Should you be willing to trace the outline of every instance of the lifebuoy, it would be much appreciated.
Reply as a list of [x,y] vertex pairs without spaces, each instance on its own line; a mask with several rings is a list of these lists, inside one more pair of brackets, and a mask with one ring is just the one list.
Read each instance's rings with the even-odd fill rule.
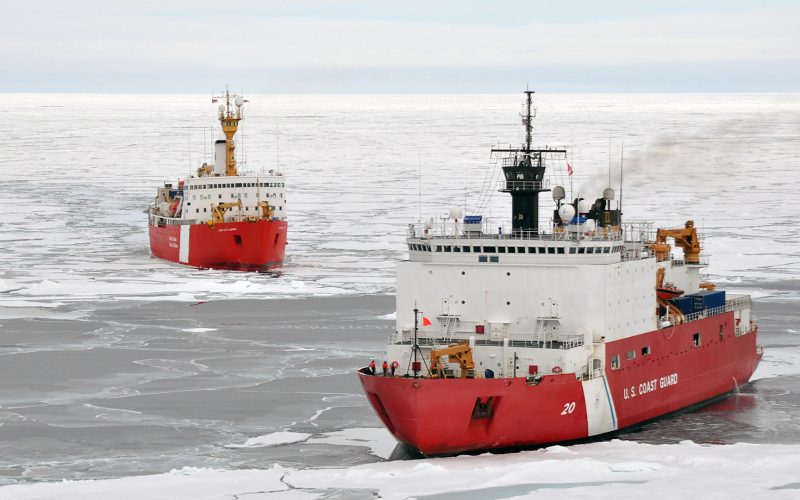
[[552,368],[552,373],[554,374],[558,374],[562,373],[562,368],[561,370],[560,366],[557,365]]

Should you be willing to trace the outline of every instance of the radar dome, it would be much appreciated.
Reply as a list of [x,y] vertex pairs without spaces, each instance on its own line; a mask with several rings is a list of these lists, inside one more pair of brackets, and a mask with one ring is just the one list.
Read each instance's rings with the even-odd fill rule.
[[560,186],[555,186],[552,191],[552,195],[553,199],[557,201],[565,198],[565,191],[564,187]]
[[243,96],[237,95],[235,99],[235,104],[237,107],[241,107],[243,105],[244,101],[242,97]]
[[613,189],[609,187],[603,190],[603,199],[608,200],[613,200],[615,196],[615,193]]
[[575,210],[573,206],[568,204],[565,204],[560,207],[558,211],[559,216],[563,222],[569,223],[575,215]]
[[218,109],[220,113],[224,112],[225,108],[225,105],[223,104],[219,104]]
[[591,209],[592,205],[592,203],[587,200],[583,199],[581,199],[578,203],[578,211],[580,214],[584,214],[588,213]]
[[433,225],[433,220],[434,219],[430,218],[424,221],[424,228],[427,229],[431,229]]
[[452,219],[461,219],[464,213],[463,209],[459,207],[454,207],[456,208],[450,208],[449,213],[449,217]]

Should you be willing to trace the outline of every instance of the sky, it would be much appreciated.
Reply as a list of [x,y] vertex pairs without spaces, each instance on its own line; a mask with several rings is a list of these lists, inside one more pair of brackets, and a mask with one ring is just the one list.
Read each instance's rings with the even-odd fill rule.
[[446,1],[424,0],[293,0],[172,1],[30,0],[3,4],[0,20],[0,92],[207,92],[225,81],[249,92],[378,93],[515,92],[525,83],[542,92],[800,92],[800,1],[706,0],[641,1],[539,0]]

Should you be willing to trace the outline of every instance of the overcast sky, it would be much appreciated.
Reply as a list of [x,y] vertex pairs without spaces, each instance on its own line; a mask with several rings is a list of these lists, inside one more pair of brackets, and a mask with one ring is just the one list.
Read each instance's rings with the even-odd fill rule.
[[598,0],[522,1],[500,0],[438,2],[434,0],[352,1],[297,0],[209,1],[24,0],[4,2],[0,14],[0,92],[205,92],[219,87],[221,81],[251,92],[515,92],[526,83],[543,92],[766,91],[800,91],[800,1],[709,0],[633,1]]

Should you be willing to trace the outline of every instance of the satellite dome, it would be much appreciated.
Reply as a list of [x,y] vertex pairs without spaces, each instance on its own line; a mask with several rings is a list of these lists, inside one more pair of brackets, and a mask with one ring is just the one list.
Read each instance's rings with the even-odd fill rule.
[[218,108],[219,112],[223,113],[225,109],[225,105],[223,104],[219,104]]
[[569,223],[575,215],[575,210],[573,206],[568,204],[565,204],[560,207],[558,211],[559,216],[563,222]]
[[613,189],[609,187],[603,190],[603,199],[608,200],[613,200],[615,196],[615,193]]
[[237,95],[235,99],[235,104],[237,107],[241,107],[243,105],[244,101],[242,97],[243,96]]
[[592,205],[592,203],[587,200],[583,199],[581,199],[578,203],[578,211],[580,214],[584,214],[588,213],[591,209]]
[[464,212],[462,208],[458,207],[453,207],[455,208],[450,208],[449,213],[449,217],[452,219],[461,219],[462,217]]
[[561,200],[565,198],[565,191],[564,187],[560,186],[555,186],[552,191],[552,195],[553,199],[557,201]]

